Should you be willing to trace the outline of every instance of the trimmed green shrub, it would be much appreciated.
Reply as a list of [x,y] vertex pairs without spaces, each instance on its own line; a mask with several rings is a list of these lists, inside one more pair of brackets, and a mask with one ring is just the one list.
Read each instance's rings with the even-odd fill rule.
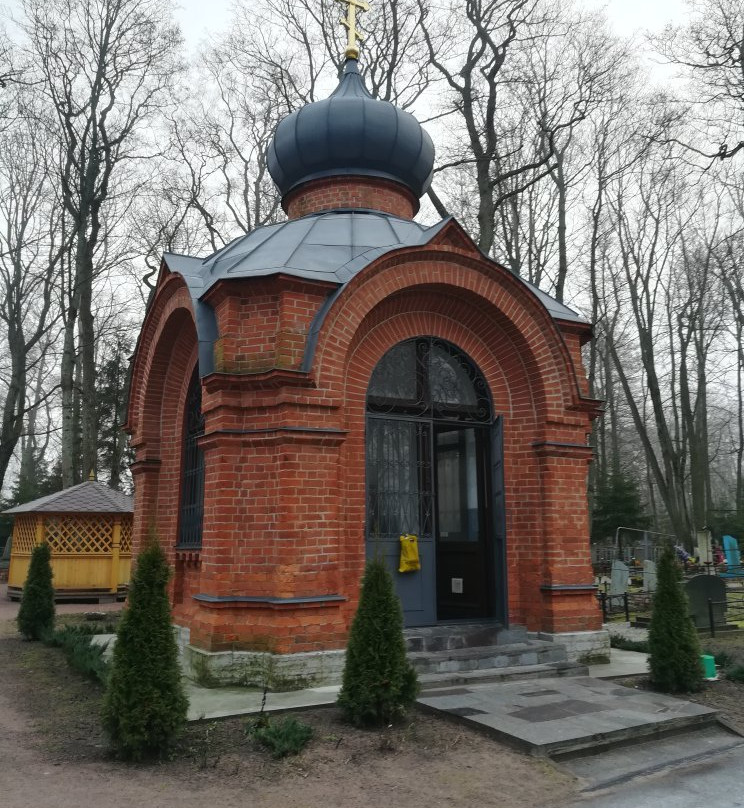
[[611,648],[616,648],[620,650],[624,650],[644,653],[648,653],[648,640],[635,640],[624,637],[620,635],[616,635],[610,634],[610,644]]
[[309,726],[292,717],[286,717],[278,722],[268,721],[261,725],[257,725],[250,730],[256,739],[270,751],[273,757],[278,759],[301,752],[313,736],[313,729]]
[[53,575],[51,567],[51,551],[48,544],[44,543],[33,547],[29,569],[23,590],[21,602],[17,618],[18,629],[24,637],[30,640],[38,640],[53,629],[55,616],[54,593],[52,582]]
[[106,684],[109,672],[109,666],[103,655],[105,650],[103,646],[90,644],[93,634],[103,632],[94,632],[83,626],[68,626],[52,632],[44,636],[45,644],[63,649],[67,662],[71,667],[89,678],[102,684]]
[[740,683],[744,683],[744,665],[738,664],[728,668],[726,668],[724,672],[727,679]]
[[682,584],[682,571],[675,558],[673,549],[670,544],[663,551],[659,559],[657,569],[657,587],[653,600],[653,608],[648,637],[650,679],[653,686],[659,690],[670,693],[698,691],[702,686],[703,672],[700,656],[701,652],[698,634],[690,617],[688,600]]
[[418,692],[417,674],[407,659],[402,631],[403,621],[400,603],[395,593],[391,576],[381,560],[376,559],[368,562],[363,580],[358,608],[352,624],[346,655],[342,688],[339,694],[338,703],[348,720],[356,726],[388,724],[402,716],[413,703]]
[[188,704],[182,684],[177,645],[171,623],[171,613],[166,588],[170,572],[163,550],[153,538],[139,556],[130,587],[128,604],[120,621],[103,708],[103,724],[114,746],[121,757],[132,760],[163,756],[181,732],[185,724]]

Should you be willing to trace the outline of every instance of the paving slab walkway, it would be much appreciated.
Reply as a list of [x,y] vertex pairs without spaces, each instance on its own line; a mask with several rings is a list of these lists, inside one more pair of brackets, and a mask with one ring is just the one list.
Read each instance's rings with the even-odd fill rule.
[[446,713],[533,754],[550,756],[616,744],[627,740],[695,726],[715,723],[716,710],[660,694],[628,688],[614,682],[586,676],[582,677],[552,678],[496,684],[473,685],[425,692],[418,700],[423,706]]
[[[190,720],[205,720],[257,713],[262,709],[263,693],[259,688],[230,687],[208,688],[202,687],[193,682],[186,682],[190,705],[188,716]],[[284,693],[267,693],[263,709],[268,712],[282,711],[334,704],[340,687],[336,686],[326,686]],[[589,666],[590,676],[598,678],[610,678],[637,675],[647,672],[647,654],[612,649],[610,664]],[[502,684],[494,683],[490,686],[497,689]],[[541,679],[532,679],[532,683],[544,681]]]

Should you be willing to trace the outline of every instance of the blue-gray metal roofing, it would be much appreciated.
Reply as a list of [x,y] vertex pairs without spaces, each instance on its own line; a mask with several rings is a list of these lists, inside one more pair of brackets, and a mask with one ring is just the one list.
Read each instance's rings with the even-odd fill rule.
[[[264,227],[238,238],[219,251],[203,259],[169,253],[163,256],[168,268],[184,277],[194,302],[199,348],[200,374],[204,376],[213,371],[213,343],[219,337],[214,310],[200,298],[218,281],[284,274],[336,284],[340,288],[375,260],[393,250],[427,244],[451,219],[445,219],[430,228],[383,212],[356,210],[328,211]],[[553,318],[576,322],[586,322],[578,314],[527,282],[520,278],[546,308]],[[316,334],[322,322],[321,313],[314,323],[311,336]]]
[[431,182],[435,152],[432,139],[413,116],[388,102],[374,98],[366,88],[356,60],[347,60],[338,86],[329,98],[305,105],[280,121],[268,150],[267,163],[270,174],[283,196],[296,187],[311,180],[340,175],[384,177],[405,185],[419,198],[425,193]]

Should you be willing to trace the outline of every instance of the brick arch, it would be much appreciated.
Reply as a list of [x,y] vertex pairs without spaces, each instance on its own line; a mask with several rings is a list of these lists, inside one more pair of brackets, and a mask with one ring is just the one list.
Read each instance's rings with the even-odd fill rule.
[[195,318],[191,297],[184,281],[178,274],[168,275],[157,291],[155,299],[147,311],[135,352],[133,363],[128,411],[127,428],[131,436],[130,441],[135,450],[148,445],[150,452],[159,452],[159,429],[154,428],[155,421],[150,417],[158,402],[162,400],[166,373],[174,354],[195,349],[197,345]]
[[450,341],[466,353],[477,365],[487,382],[491,393],[495,414],[505,414],[517,411],[536,420],[545,398],[545,392],[537,365],[510,332],[503,329],[484,307],[477,307],[468,292],[455,299],[450,288],[439,287],[421,288],[417,287],[385,300],[363,320],[349,347],[346,358],[343,397],[347,405],[356,399],[363,403],[372,370],[384,353],[400,341],[423,335],[431,335]]
[[[557,416],[580,400],[581,396],[570,353],[554,321],[540,301],[512,274],[492,262],[445,247],[426,247],[400,251],[374,262],[346,285],[327,315],[319,340],[314,363],[321,387],[340,391],[343,387],[342,369],[346,367],[346,354],[363,332],[363,322],[385,299],[395,299],[407,291],[425,295],[433,290],[446,295],[451,305],[458,303],[466,323],[483,314],[493,321],[513,345],[522,363],[530,366],[534,394],[539,393],[536,403],[552,415]],[[401,296],[398,301],[402,307],[406,300]]]
[[[493,415],[504,417],[504,458],[507,491],[523,479],[536,479],[539,471],[532,444],[541,438],[544,421],[536,402],[544,397],[535,362],[529,363],[499,325],[487,316],[487,309],[474,310],[468,295],[456,300],[441,289],[413,289],[385,300],[364,318],[350,345],[345,364],[344,399],[345,429],[348,435],[342,454],[344,498],[342,541],[345,545],[343,555],[348,561],[343,573],[345,586],[354,592],[362,575],[364,560],[359,548],[364,546],[366,508],[365,441],[366,393],[374,367],[389,349],[406,339],[427,335],[445,339],[454,344],[474,362],[486,380],[491,394]],[[519,535],[523,513],[539,513],[539,490],[531,485],[507,511],[507,573],[510,604],[517,602],[526,585],[520,573],[522,551],[515,547],[513,537]]]
[[155,302],[149,310],[135,354],[128,422],[135,454],[133,473],[142,477],[135,487],[134,544],[139,549],[154,525],[171,562],[177,529],[181,479],[181,462],[184,410],[188,387],[198,356],[198,342],[190,295],[180,276],[169,276],[158,292]]
[[545,490],[536,444],[557,439],[555,423],[571,422],[561,440],[575,441],[587,416],[569,413],[582,399],[571,355],[554,321],[541,303],[518,279],[488,262],[446,249],[404,251],[370,266],[346,286],[331,309],[319,338],[315,367],[317,386],[335,393],[342,404],[343,427],[347,436],[342,451],[341,559],[344,585],[355,602],[364,563],[365,509],[365,444],[366,392],[374,366],[389,348],[401,341],[420,335],[438,336],[453,343],[476,363],[490,387],[495,415],[504,415],[504,464],[507,505],[506,516],[508,609],[512,620],[534,628],[543,624],[535,596],[541,582],[551,575],[546,567],[550,542],[543,527]]

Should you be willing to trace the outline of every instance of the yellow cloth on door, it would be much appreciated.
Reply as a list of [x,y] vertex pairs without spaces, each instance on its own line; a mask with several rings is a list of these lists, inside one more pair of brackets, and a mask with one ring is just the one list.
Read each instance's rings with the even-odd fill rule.
[[421,567],[419,557],[417,536],[412,534],[404,534],[400,536],[400,557],[399,572],[402,573],[418,571]]

